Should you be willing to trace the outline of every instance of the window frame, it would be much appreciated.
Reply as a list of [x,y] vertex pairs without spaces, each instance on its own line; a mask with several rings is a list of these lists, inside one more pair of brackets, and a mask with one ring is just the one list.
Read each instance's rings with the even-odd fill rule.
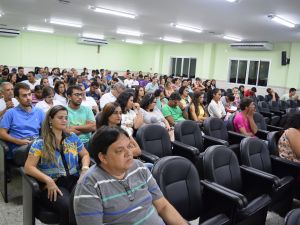
[[187,56],[172,56],[170,57],[169,72],[170,70],[169,74],[172,74],[172,61],[175,57],[176,61],[175,59],[175,67],[174,65],[175,69],[174,76],[178,76],[176,74],[177,63],[177,59],[180,58],[181,58],[181,71],[179,76],[183,76],[184,59],[188,58],[189,59],[188,66],[188,73],[186,78],[191,78],[191,76],[190,73],[191,59],[195,59],[196,60],[195,65],[195,76],[193,77],[192,78],[195,78],[196,76],[196,72],[197,62],[198,58],[197,57]]

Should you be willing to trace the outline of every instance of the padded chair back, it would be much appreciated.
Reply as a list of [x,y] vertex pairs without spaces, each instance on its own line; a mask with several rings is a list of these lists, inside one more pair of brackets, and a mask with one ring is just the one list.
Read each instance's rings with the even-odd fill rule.
[[284,131],[272,131],[274,132],[269,132],[267,136],[268,146],[270,154],[277,156],[279,156],[278,147],[278,141],[281,136],[282,135]]
[[280,111],[279,102],[277,101],[270,101],[269,104],[270,108],[277,111]]
[[285,222],[284,225],[300,225],[300,209],[294,209],[292,210],[287,214],[285,218]]
[[297,101],[291,100],[287,100],[287,102],[290,106],[292,108],[297,108]]
[[185,121],[178,122],[175,126],[175,131],[174,129],[175,135],[175,140],[176,140],[185,144],[198,148],[199,151],[202,152],[204,151],[203,147],[202,134],[199,125],[194,121],[189,120],[185,120]]
[[259,111],[266,112],[270,112],[269,106],[267,102],[263,101],[259,101],[258,103],[258,107]]
[[286,111],[287,114],[290,114],[300,111],[300,109],[298,108],[287,108]]
[[236,115],[236,113],[235,113],[229,117],[227,121],[227,125],[226,126],[228,131],[235,131],[235,129],[233,123],[234,119]]
[[257,100],[260,101],[265,101],[265,97],[261,95],[257,95]]
[[260,113],[256,112],[255,112],[253,117],[254,119],[255,124],[256,124],[258,129],[265,130],[267,130],[267,127],[265,119]]
[[281,100],[280,99],[279,104],[280,110],[285,110],[290,107],[288,103],[288,102]]
[[242,164],[247,166],[252,167],[265,172],[270,173],[272,172],[271,162],[268,148],[264,141],[260,139],[253,137],[247,137],[242,140],[240,146],[241,156],[241,160]]
[[238,160],[235,154],[232,150],[225,146],[221,145],[215,145],[206,149],[203,160],[204,174],[205,178],[209,180],[217,183],[230,189],[240,192],[242,191],[242,179],[240,170]]
[[194,165],[187,159],[182,157],[176,156],[169,156],[161,159],[157,162],[153,168],[152,172],[153,176],[156,180],[163,194],[167,199],[186,220],[193,220],[199,217],[200,213],[201,205],[201,193],[200,182],[197,171]]
[[151,124],[143,126],[142,127],[138,129],[136,136],[137,141],[141,149],[145,151],[155,155],[161,158],[161,157],[168,156],[172,155],[171,148],[171,143],[169,135],[166,129],[163,127],[159,125],[154,124]]
[[228,140],[228,136],[227,129],[225,125],[223,120],[218,118],[212,117],[210,117],[205,120],[204,121],[204,132],[208,135],[217,138],[227,141]]

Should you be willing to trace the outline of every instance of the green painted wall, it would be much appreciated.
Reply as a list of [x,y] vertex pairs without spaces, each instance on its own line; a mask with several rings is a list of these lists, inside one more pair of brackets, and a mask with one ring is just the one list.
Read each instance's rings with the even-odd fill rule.
[[[110,41],[108,45],[101,46],[99,54],[97,46],[81,45],[76,43],[76,38],[63,36],[24,32],[19,37],[13,38],[0,37],[0,64],[15,66],[21,65],[25,67],[43,66],[69,68],[73,67],[78,68],[88,67],[89,68],[107,68],[116,71],[123,71],[127,69],[134,71],[139,71],[166,74],[170,74],[170,61],[171,57],[193,57],[197,58],[196,75],[202,78],[213,78],[219,80],[227,81],[229,60],[233,58],[271,60],[269,80],[268,83],[271,86],[300,88],[300,70],[297,64],[300,60],[300,43],[275,43],[273,51],[242,51],[231,49],[227,43],[174,44],[165,44],[167,43],[153,44],[135,45],[114,41]],[[291,59],[290,65],[286,66],[281,66],[281,51],[287,51],[288,55]]]

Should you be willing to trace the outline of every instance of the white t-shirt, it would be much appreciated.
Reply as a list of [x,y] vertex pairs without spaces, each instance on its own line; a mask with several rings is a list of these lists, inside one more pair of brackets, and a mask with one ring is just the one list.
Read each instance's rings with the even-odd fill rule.
[[[46,113],[50,108],[51,108],[49,104],[48,106],[48,103],[44,102],[46,101],[44,100],[39,102],[34,106],[41,109]],[[55,100],[53,100],[53,106],[60,105],[62,104],[58,101],[56,100]]]
[[122,128],[130,135],[128,136],[132,136],[133,134],[134,120],[136,116],[136,114],[133,110],[129,110],[126,114],[122,114],[121,127]]
[[[3,111],[6,107],[6,103],[2,97],[0,100],[0,111]],[[18,100],[14,98],[12,98],[12,101],[14,105],[14,107],[18,106],[19,104]],[[1,116],[0,118],[1,120]]]
[[95,100],[93,100],[95,99],[89,96],[86,96],[86,100],[85,101],[83,100],[81,104],[81,105],[86,106],[92,110],[94,106],[95,106],[99,107],[98,106]]
[[34,84],[31,83],[27,80],[25,80],[21,82],[25,83],[29,85],[31,90],[33,91],[35,87],[35,86],[40,84],[40,80],[36,80]]
[[61,103],[60,104],[60,105],[67,106],[67,99],[64,97],[60,95],[56,94],[55,93],[54,100],[55,100]]
[[165,123],[165,119],[163,115],[159,109],[155,108],[154,109],[152,112],[149,112],[143,109],[140,109],[140,110],[142,114],[144,119],[144,123],[147,124],[156,124],[160,125],[164,127],[166,127],[164,121]]
[[115,102],[116,101],[116,97],[110,92],[108,93],[107,93],[103,95],[102,96],[100,99],[100,108],[103,109],[106,104],[111,102]]
[[208,111],[210,116],[212,117],[216,117],[221,119],[221,118],[226,116],[226,112],[224,107],[221,101],[217,101],[219,102],[217,103],[213,100],[212,99],[208,107]]
[[124,85],[129,88],[130,88],[135,85],[139,85],[139,82],[135,80],[131,79],[125,79],[124,81]]

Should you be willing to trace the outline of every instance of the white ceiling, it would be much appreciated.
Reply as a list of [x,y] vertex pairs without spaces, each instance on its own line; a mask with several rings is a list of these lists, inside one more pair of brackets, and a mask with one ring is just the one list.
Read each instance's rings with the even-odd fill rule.
[[[63,4],[56,0],[1,0],[0,5],[0,12],[5,13],[0,19],[0,27],[7,24],[7,28],[21,28],[30,25],[54,28],[56,34],[71,35],[77,35],[82,32],[86,32],[103,34],[108,39],[115,38],[119,40],[130,37],[115,33],[118,28],[136,30],[143,33],[142,39],[146,42],[161,42],[158,37],[167,36],[181,38],[186,42],[224,42],[221,35],[225,34],[240,37],[244,40],[253,41],[269,41],[273,42],[300,41],[300,30],[298,25],[295,29],[288,28],[270,21],[266,16],[271,13],[280,15],[300,25],[300,0],[242,0],[238,3],[230,3],[224,0],[69,0],[70,4]],[[88,9],[89,5],[108,8],[123,11],[131,12],[137,15],[136,19],[132,19],[97,13]],[[72,28],[49,24],[45,23],[45,19],[49,19],[52,17],[82,22],[83,28]],[[202,33],[196,33],[180,30],[170,26],[170,23],[180,23],[202,28],[206,31]]]

